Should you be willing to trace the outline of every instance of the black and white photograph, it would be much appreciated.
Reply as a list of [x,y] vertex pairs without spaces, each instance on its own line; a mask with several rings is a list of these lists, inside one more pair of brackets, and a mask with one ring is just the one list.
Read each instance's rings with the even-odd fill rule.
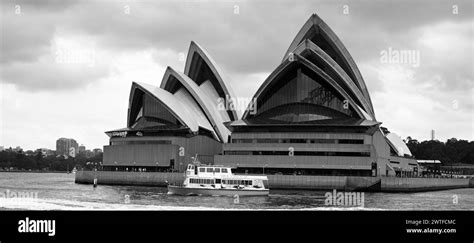
[[31,241],[129,241],[152,240],[219,241],[236,239],[241,242],[282,240],[289,242],[304,240],[423,241],[474,241],[474,2],[470,0],[349,0],[157,0],[0,0],[0,242]]

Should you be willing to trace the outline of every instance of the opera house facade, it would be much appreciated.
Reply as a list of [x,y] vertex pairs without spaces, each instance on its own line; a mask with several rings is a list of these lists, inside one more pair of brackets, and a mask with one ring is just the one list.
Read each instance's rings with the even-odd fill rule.
[[110,139],[110,144],[104,147],[104,169],[123,171],[182,171],[195,155],[203,163],[210,163],[234,167],[237,173],[262,174],[341,175],[366,176],[391,175],[408,175],[417,172],[418,164],[400,137],[381,127],[381,122],[377,121],[369,93],[361,74],[350,54],[336,35],[317,15],[312,15],[298,33],[284,55],[282,61],[266,79],[254,95],[247,109],[240,115],[231,102],[235,96],[232,91],[232,85],[209,55],[198,44],[191,42],[183,74],[168,67],[159,86],[136,83],[132,84],[129,100],[127,127],[106,132]]

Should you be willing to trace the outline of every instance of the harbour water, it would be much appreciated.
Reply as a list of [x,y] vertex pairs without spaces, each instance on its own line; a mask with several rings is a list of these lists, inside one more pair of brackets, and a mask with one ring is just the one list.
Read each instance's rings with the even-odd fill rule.
[[[98,185],[95,189],[92,185],[74,184],[74,174],[58,173],[19,173],[1,172],[0,177],[0,210],[250,210],[386,210],[474,210],[474,188],[470,188],[439,191],[412,193],[364,193],[364,206],[326,206],[326,193],[332,191],[301,191],[271,190],[269,197],[243,197],[239,198],[194,196],[190,197],[169,195],[166,188],[157,187],[113,186]],[[19,198],[19,194],[31,196],[27,198]]]

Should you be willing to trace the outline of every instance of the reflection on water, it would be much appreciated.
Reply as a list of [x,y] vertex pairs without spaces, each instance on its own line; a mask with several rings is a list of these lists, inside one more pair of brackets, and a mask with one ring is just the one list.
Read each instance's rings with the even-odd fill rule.
[[[67,210],[87,210],[91,209],[112,210],[218,210],[235,209],[282,210],[286,209],[299,210],[467,210],[474,210],[474,189],[459,189],[443,191],[414,193],[364,193],[365,203],[364,207],[338,207],[325,205],[325,191],[303,191],[271,190],[269,197],[241,197],[236,204],[235,199],[231,197],[185,196],[167,195],[167,188],[151,187],[123,186],[110,186],[100,185],[95,189],[90,185],[74,184],[74,174],[46,173],[0,173],[0,209]],[[13,192],[32,192],[38,195],[38,199],[22,200],[5,199],[6,191]],[[457,204],[453,201],[455,196],[457,200]]]

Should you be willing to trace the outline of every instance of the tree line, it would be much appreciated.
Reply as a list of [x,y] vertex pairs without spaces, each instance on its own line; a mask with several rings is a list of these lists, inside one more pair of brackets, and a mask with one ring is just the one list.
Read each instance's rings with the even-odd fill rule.
[[460,140],[453,138],[449,139],[445,142],[437,140],[430,140],[419,142],[418,140],[408,137],[405,141],[412,154],[416,159],[431,160],[440,160],[444,165],[463,164],[474,164],[474,141]]
[[70,171],[74,168],[79,169],[83,168],[86,169],[93,169],[95,166],[100,167],[102,161],[103,155],[101,152],[93,157],[87,158],[81,154],[77,155],[75,158],[71,157],[66,158],[62,156],[58,156],[54,155],[44,156],[41,152],[37,152],[33,155],[28,155],[21,151],[17,152],[9,149],[0,152],[0,171],[10,170],[43,171]]
[[[62,156],[54,156],[56,155],[45,156],[39,151],[32,155],[26,155],[23,151],[18,152],[8,149],[0,152],[0,170],[10,170],[53,171],[69,171],[74,168],[79,169],[83,168],[88,169],[96,168],[100,169],[103,156],[102,152],[90,158],[86,158],[83,154],[78,154],[75,158],[71,157],[65,158]],[[440,160],[444,165],[463,164],[470,164],[474,165],[474,141],[460,140],[453,138],[449,139],[445,142],[437,140],[429,140],[420,142],[410,137],[404,140],[413,155],[416,159],[433,160]]]

